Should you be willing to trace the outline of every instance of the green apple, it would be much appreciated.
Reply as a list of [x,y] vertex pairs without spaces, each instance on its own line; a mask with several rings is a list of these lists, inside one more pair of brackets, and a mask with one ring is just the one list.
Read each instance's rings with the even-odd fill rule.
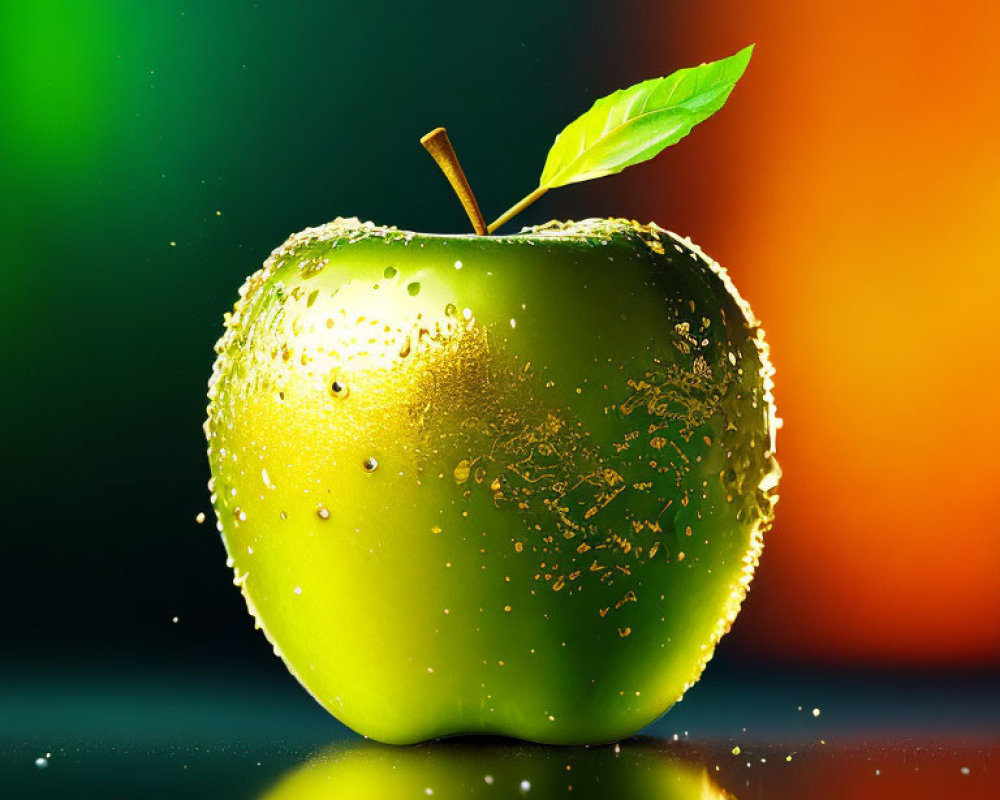
[[401,744],[461,733],[497,734],[554,744],[609,742],[630,735],[661,715],[695,681],[739,610],[771,521],[777,475],[770,368],[762,330],[724,271],[689,241],[651,225],[622,220],[551,223],[508,236],[427,236],[340,218],[291,236],[245,284],[217,348],[207,424],[214,508],[236,578],[253,616],[297,679],[335,716],[356,731],[384,742]]
[[431,797],[435,800],[454,798],[568,798],[576,800],[655,797],[659,800],[725,800],[732,797],[713,781],[706,766],[646,741],[629,743],[618,748],[576,749],[556,749],[522,745],[510,747],[492,743],[446,743],[410,748],[392,748],[367,743],[346,747],[330,747],[283,777],[264,796],[262,800],[390,800]]

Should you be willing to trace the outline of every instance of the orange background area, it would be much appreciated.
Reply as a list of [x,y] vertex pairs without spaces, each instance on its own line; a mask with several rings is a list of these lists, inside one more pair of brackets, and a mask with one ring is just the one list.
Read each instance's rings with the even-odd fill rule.
[[751,41],[758,43],[752,63],[724,111],[650,166],[639,182],[655,219],[694,239],[726,266],[764,324],[775,364],[779,415],[786,421],[777,441],[783,472],[777,520],[736,636],[742,650],[790,659],[923,664],[1000,660],[1000,526],[996,506],[1000,490],[1000,362],[996,334],[1000,316],[1000,2],[843,2],[823,4],[770,0],[665,8],[660,24],[647,27],[655,72],[728,55]]

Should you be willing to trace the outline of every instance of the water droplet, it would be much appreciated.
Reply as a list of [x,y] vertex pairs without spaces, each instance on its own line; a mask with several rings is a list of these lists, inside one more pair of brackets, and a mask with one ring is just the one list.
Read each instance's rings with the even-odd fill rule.
[[[330,513],[328,509],[324,506],[320,506],[316,512],[318,517],[323,520],[328,520],[330,517]],[[284,514],[284,512],[281,513]]]
[[40,769],[44,769],[48,767],[49,762],[47,758],[43,757],[39,757],[35,759],[35,764],[36,768]]
[[369,456],[363,461],[362,465],[364,470],[369,473],[373,472],[377,469],[379,465],[377,460],[373,457]]
[[235,507],[233,510],[234,517],[241,522],[246,520],[247,516],[245,512],[239,507]]
[[521,791],[525,792],[530,791],[531,787],[530,781],[526,780],[522,780],[520,783],[520,787]]
[[470,462],[466,459],[462,459],[456,466],[453,471],[453,476],[457,483],[462,483],[468,480],[470,472]]
[[458,270],[462,269],[464,263],[460,260],[455,260],[454,265],[455,269]]
[[287,520],[288,515],[286,511],[281,511],[279,515],[281,520]]
[[205,514],[204,512],[200,512],[196,515],[195,519],[196,523],[201,524],[205,521]]
[[444,310],[445,315],[450,317],[456,315],[456,306],[452,303],[447,303]]
[[383,274],[384,278],[389,279],[395,277],[398,271],[393,266],[389,266],[385,268]]
[[330,386],[330,390],[333,395],[339,397],[345,397],[349,394],[349,390],[346,384],[345,384],[340,381],[334,380]]
[[416,296],[420,293],[421,286],[419,282],[411,282],[407,287],[408,294],[411,296]]
[[463,309],[462,314],[463,318],[467,321],[471,320],[472,316],[472,309],[467,307]]
[[302,593],[302,588],[299,586],[295,586],[297,587],[294,587],[293,591],[295,595],[301,595]]

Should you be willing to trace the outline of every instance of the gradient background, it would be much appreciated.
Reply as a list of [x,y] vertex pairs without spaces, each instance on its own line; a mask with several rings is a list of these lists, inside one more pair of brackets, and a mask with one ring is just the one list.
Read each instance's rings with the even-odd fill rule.
[[1000,7],[994,2],[640,2],[368,3],[12,0],[0,5],[0,276],[2,377],[2,670],[63,679],[85,672],[140,682],[149,664],[161,672],[207,669],[290,681],[247,615],[212,524],[195,525],[195,514],[209,510],[202,422],[213,343],[241,282],[290,232],[346,214],[417,230],[465,231],[465,216],[417,138],[436,125],[446,125],[488,218],[533,188],[553,135],[598,98],[615,89],[757,43],[752,64],[724,111],[654,161],[612,178],[551,192],[517,222],[613,215],[650,219],[692,238],[727,267],[765,325],[775,361],[783,478],[777,521],[742,616],[719,652],[717,672],[846,668],[854,674],[991,674],[1000,663],[1000,565],[997,311],[1000,298],[1000,59]]

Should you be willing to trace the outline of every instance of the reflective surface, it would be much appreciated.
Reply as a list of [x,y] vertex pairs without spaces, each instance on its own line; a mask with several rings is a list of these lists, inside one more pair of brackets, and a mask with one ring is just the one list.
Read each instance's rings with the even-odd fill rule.
[[619,746],[588,749],[520,745],[499,740],[398,747],[355,741],[336,743],[309,753],[299,748],[180,745],[160,748],[83,746],[41,752],[26,745],[4,751],[0,772],[6,797],[202,797],[256,800],[314,800],[368,798],[599,798],[659,798],[666,800],[737,798],[891,798],[896,797],[995,798],[1000,784],[1000,750],[995,742],[934,745],[887,741],[873,745],[813,744],[793,747],[765,746],[743,749],[735,755],[725,745],[703,746],[634,738]]
[[449,797],[553,797],[598,798],[661,797],[665,800],[720,800],[728,796],[712,778],[701,758],[686,755],[677,748],[666,748],[654,740],[631,740],[622,745],[593,748],[558,748],[517,744],[501,740],[445,742],[402,748],[365,742],[351,746],[335,745],[314,755],[306,763],[287,772],[265,796],[263,800],[311,800],[328,797],[346,798]]
[[996,798],[1000,787],[1000,687],[991,676],[905,677],[898,676],[722,675],[706,678],[677,708],[639,736],[612,746],[590,748],[534,746],[503,739],[450,740],[411,747],[392,747],[359,740],[323,712],[288,679],[271,684],[243,681],[235,691],[219,677],[197,672],[186,684],[175,669],[172,675],[134,674],[113,682],[81,675],[68,684],[58,678],[4,676],[0,684],[0,797],[54,797],[233,798],[237,800],[313,800],[365,798],[638,798],[821,798]]

